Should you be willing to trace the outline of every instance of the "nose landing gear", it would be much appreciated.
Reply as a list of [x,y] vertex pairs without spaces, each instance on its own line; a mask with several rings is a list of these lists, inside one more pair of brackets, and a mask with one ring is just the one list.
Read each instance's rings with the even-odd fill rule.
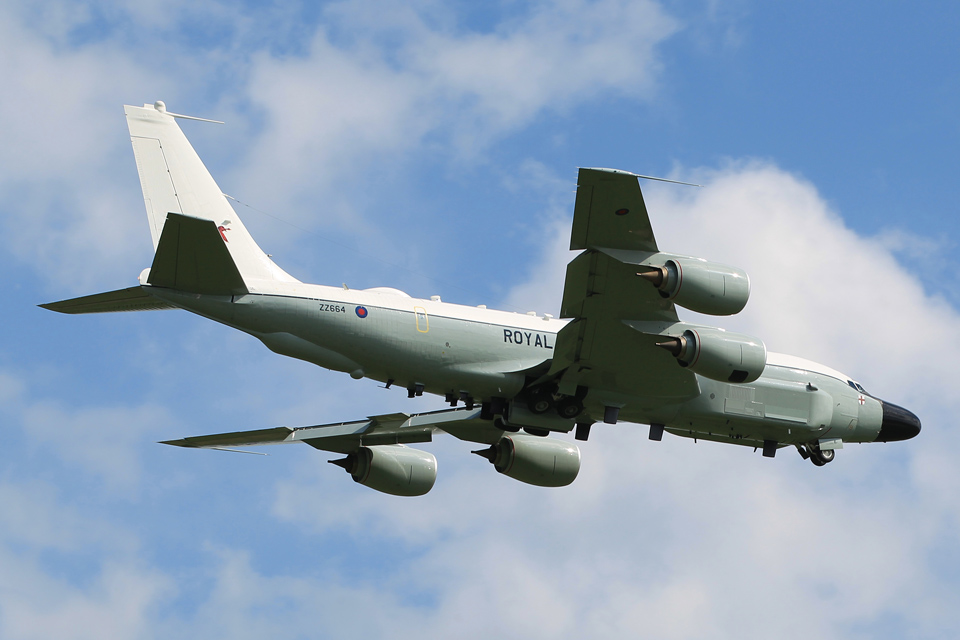
[[822,450],[817,443],[809,443],[805,445],[797,445],[798,451],[804,459],[808,459],[816,466],[821,467],[834,460],[836,451],[832,449]]

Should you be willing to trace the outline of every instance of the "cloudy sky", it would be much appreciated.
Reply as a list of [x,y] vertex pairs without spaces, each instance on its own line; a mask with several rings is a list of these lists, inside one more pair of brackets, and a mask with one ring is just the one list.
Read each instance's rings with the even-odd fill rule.
[[[960,208],[956,194],[960,137],[960,10],[952,3],[766,3],[747,0],[291,2],[9,0],[0,5],[0,280],[4,337],[0,347],[0,638],[526,637],[767,638],[955,638],[960,632],[960,482],[957,381],[960,356]],[[175,112],[223,120],[226,125],[181,124],[251,232],[280,265],[301,280],[354,287],[389,286],[454,302],[557,313],[578,166],[606,166],[703,183],[704,188],[643,184],[660,247],[742,266],[753,278],[753,296],[745,311],[722,326],[758,335],[774,350],[810,357],[853,375],[870,391],[918,413],[924,433],[908,443],[849,446],[821,470],[785,449],[772,461],[748,449],[670,438],[650,443],[642,426],[594,428],[577,482],[564,489],[539,489],[508,480],[451,437],[427,446],[440,460],[434,492],[417,499],[392,498],[357,485],[308,446],[272,449],[268,457],[162,447],[157,440],[218,431],[320,423],[439,405],[272,354],[251,338],[178,311],[69,317],[38,309],[39,303],[132,285],[153,255],[122,106],[161,99]]]

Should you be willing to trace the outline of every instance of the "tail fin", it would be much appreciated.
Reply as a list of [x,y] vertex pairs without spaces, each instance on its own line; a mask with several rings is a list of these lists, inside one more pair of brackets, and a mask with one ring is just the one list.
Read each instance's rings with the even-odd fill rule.
[[142,107],[126,106],[124,108],[138,169],[154,246],[157,250],[170,213],[213,222],[228,252],[244,281],[263,280],[298,281],[277,266],[257,245],[177,124],[174,115],[167,112],[162,102]]

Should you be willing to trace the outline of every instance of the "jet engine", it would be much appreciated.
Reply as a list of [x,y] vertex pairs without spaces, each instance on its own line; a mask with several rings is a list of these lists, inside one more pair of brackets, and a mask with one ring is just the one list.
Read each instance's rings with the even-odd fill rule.
[[689,310],[710,315],[732,315],[740,312],[748,302],[750,291],[750,282],[746,272],[740,269],[700,259],[676,256],[666,260],[663,266],[649,268],[638,275],[652,283],[659,290],[660,295]]
[[489,460],[498,472],[512,478],[531,485],[550,487],[566,486],[573,482],[577,476],[580,468],[580,452],[578,447],[570,443],[533,436],[511,434],[502,436],[498,443],[487,449],[473,452]]
[[746,335],[710,328],[686,329],[681,336],[656,343],[676,357],[680,365],[708,378],[719,381],[736,383],[751,382],[760,377],[766,364],[766,348],[761,340]]
[[363,485],[387,494],[399,496],[418,496],[426,494],[434,485],[437,473],[437,462],[435,456],[430,453],[400,445],[376,445],[378,446],[361,447],[356,453],[350,453],[347,457],[329,462],[345,469],[355,481]]

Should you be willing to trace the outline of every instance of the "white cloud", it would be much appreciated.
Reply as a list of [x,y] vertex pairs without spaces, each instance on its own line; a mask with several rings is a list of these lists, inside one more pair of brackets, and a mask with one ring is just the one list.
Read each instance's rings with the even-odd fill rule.
[[564,110],[607,93],[647,98],[653,92],[658,69],[656,48],[679,27],[656,3],[612,0],[593,2],[571,1],[534,4],[529,12],[486,33],[456,31],[429,20],[430,15],[388,5],[379,13],[354,4],[336,6],[327,14],[334,24],[349,24],[354,36],[346,43],[320,28],[306,57],[281,58],[262,54],[255,57],[247,90],[250,101],[266,114],[268,126],[249,154],[249,165],[242,170],[244,187],[254,200],[266,201],[268,189],[277,209],[295,211],[321,195],[327,217],[347,226],[356,225],[356,212],[327,192],[332,184],[341,195],[347,186],[357,185],[361,199],[378,180],[402,167],[405,155],[422,146],[436,147],[435,138],[455,157],[471,156],[501,136],[526,124],[542,112]]
[[107,563],[89,584],[75,586],[56,578],[29,560],[0,549],[0,613],[0,636],[21,640],[54,638],[73,639],[127,639],[153,636],[151,618],[160,602],[171,590],[170,580],[157,573],[128,564]]
[[[0,104],[0,128],[5,143],[0,147],[0,192],[5,193],[2,225],[5,248],[22,261],[33,265],[61,287],[79,290],[108,275],[128,273],[118,284],[132,282],[138,271],[135,265],[149,255],[143,216],[130,214],[143,208],[136,196],[136,175],[122,119],[122,104],[137,95],[148,95],[171,88],[171,79],[158,76],[142,60],[104,42],[77,49],[68,47],[24,26],[12,5],[0,10],[0,36],[5,44],[0,54],[0,75],[5,85],[5,98]],[[82,15],[68,11],[62,20],[81,19]],[[37,24],[50,24],[38,17]]]
[[96,408],[72,407],[68,409],[49,401],[40,401],[25,407],[21,412],[24,429],[33,447],[43,450],[44,455],[55,454],[66,464],[101,480],[107,489],[122,495],[135,496],[140,489],[141,465],[139,450],[151,441],[150,434],[163,433],[162,428],[175,423],[164,408],[155,406]]
[[[136,557],[139,547],[135,536],[83,508],[78,508],[62,498],[63,492],[31,476],[24,482],[17,483],[6,480],[0,484],[0,637],[21,639],[60,638],[70,639],[151,637],[150,620],[157,608],[172,592],[172,581],[156,570],[144,566]],[[78,566],[90,566],[90,571],[81,575],[74,568]]]

